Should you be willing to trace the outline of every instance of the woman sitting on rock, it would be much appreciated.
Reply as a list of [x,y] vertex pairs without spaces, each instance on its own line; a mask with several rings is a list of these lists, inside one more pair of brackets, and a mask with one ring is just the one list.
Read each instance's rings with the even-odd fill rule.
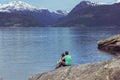
[[65,54],[63,53],[62,52],[61,57],[57,63],[56,68],[58,68],[62,66],[65,66],[60,64],[65,64],[65,62],[64,58]]

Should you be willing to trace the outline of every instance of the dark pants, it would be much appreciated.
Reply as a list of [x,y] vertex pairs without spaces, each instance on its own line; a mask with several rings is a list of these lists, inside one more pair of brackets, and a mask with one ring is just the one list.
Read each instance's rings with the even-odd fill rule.
[[56,65],[56,69],[62,67],[67,66],[63,60],[62,62],[61,62]]

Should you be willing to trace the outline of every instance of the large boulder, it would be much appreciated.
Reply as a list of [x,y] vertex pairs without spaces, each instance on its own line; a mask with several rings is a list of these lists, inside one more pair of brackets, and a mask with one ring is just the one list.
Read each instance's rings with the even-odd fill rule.
[[47,72],[40,74],[35,75],[29,78],[29,80],[120,80],[120,58],[116,58],[118,59],[114,59],[103,62],[99,62],[90,64],[86,64],[78,65],[74,66],[64,67],[58,69],[52,70],[54,71]]
[[113,53],[117,53],[115,52],[119,53],[120,51],[120,35],[118,35],[108,38],[98,41],[98,48],[105,51]]

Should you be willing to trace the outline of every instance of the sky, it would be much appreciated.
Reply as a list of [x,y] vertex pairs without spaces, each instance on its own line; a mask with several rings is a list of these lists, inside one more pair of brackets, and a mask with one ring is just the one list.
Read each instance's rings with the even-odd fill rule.
[[[59,10],[64,10],[69,11],[73,8],[78,4],[81,3],[79,2],[84,0],[0,0],[0,4],[3,4],[8,3],[12,1],[22,1],[30,4],[30,5],[42,8],[46,8],[52,11]],[[120,2],[120,0],[88,0],[90,1],[100,3],[111,3]]]

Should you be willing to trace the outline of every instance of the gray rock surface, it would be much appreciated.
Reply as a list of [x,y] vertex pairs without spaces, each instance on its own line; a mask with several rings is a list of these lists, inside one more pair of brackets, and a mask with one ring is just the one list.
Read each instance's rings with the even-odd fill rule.
[[120,34],[109,38],[104,39],[97,42],[98,44],[98,48],[105,51],[112,52],[112,53],[115,52],[119,53],[120,51]]
[[29,80],[120,80],[120,58],[116,58],[116,59],[109,60],[104,62],[100,62],[89,64],[75,65],[77,66],[64,67],[48,72],[40,74],[35,75],[29,78]]

